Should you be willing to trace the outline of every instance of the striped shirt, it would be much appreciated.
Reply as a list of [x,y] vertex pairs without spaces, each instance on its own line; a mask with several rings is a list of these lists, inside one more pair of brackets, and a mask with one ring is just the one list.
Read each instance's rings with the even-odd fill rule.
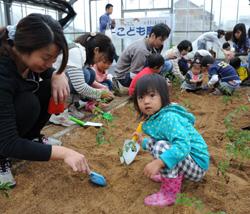
[[[86,83],[83,71],[85,60],[86,62],[86,55],[85,48],[79,44],[75,42],[75,47],[69,49],[69,57],[66,69],[66,75],[68,76],[70,88],[71,88],[71,93],[75,92],[81,96],[82,98],[86,97],[94,99],[97,99],[101,97],[101,90],[93,88]],[[61,63],[62,56],[60,55],[54,65],[55,68],[59,68],[59,67]]]

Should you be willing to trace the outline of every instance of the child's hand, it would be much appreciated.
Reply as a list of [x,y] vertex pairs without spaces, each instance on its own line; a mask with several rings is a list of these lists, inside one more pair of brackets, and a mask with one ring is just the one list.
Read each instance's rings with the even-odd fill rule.
[[136,132],[134,132],[133,135],[133,137],[135,137],[137,143],[141,144],[142,140],[143,140],[142,133]]
[[165,167],[165,165],[162,160],[158,159],[156,159],[146,165],[144,169],[144,175],[149,178],[152,176],[153,176],[159,173],[160,170]]

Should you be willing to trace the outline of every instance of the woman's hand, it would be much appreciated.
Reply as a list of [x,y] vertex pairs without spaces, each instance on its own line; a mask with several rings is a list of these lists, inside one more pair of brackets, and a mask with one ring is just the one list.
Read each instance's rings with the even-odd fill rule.
[[152,176],[153,176],[159,173],[160,170],[165,167],[165,165],[162,160],[158,159],[156,159],[146,165],[144,169],[144,175],[149,178]]
[[90,170],[86,159],[85,156],[71,149],[61,146],[52,146],[52,149],[51,160],[62,160],[73,169],[73,171],[77,172],[90,173]]
[[79,153],[72,150],[68,152],[64,159],[64,162],[68,165],[73,169],[73,171],[77,172],[81,172],[89,174],[90,172],[90,170],[86,159],[85,156]]
[[105,90],[103,90],[101,95],[101,99],[103,99],[112,100],[114,97],[113,93],[109,91]]
[[68,84],[68,80],[65,74],[65,73],[58,74],[55,72],[54,72],[51,79],[51,87],[52,93],[51,91],[54,100],[56,104],[64,102],[68,96],[70,92],[69,86]]

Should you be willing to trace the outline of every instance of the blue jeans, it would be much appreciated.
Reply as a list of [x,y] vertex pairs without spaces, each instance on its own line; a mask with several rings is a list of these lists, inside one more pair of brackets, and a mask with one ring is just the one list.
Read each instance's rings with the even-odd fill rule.
[[89,67],[84,67],[83,70],[85,81],[88,85],[92,85],[95,80],[95,71]]
[[164,64],[161,69],[160,74],[161,75],[164,77],[166,77],[170,74],[172,73],[173,66],[171,61],[167,59],[164,61]]
[[108,79],[100,83],[108,87],[110,91],[113,90],[112,81]]

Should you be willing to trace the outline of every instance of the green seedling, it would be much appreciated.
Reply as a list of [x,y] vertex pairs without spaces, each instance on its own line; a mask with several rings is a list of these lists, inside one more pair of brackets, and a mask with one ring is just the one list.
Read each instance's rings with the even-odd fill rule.
[[98,145],[101,145],[105,143],[109,143],[108,139],[107,141],[106,139],[104,135],[105,135],[106,129],[102,127],[98,130],[96,137],[96,141]]
[[137,151],[136,146],[136,142],[132,140],[130,142],[125,145],[125,151],[128,152],[131,147],[131,149],[134,153],[135,152]]
[[95,107],[94,109],[94,113],[96,113],[102,115],[102,118],[108,121],[112,121],[113,119],[113,115],[111,113],[105,112],[98,107]]
[[227,184],[229,182],[230,178],[227,174],[226,174],[229,168],[230,164],[229,160],[224,160],[226,161],[219,161],[217,171],[217,175],[219,176],[221,174],[225,180]]
[[201,200],[196,199],[198,198],[193,197],[189,197],[185,194],[179,193],[181,194],[177,194],[176,204],[179,205],[187,206],[189,207],[193,207],[198,210],[202,210],[204,206]]
[[9,182],[5,183],[0,183],[0,193],[6,197],[9,198],[9,193],[8,192],[11,188],[12,184]]

